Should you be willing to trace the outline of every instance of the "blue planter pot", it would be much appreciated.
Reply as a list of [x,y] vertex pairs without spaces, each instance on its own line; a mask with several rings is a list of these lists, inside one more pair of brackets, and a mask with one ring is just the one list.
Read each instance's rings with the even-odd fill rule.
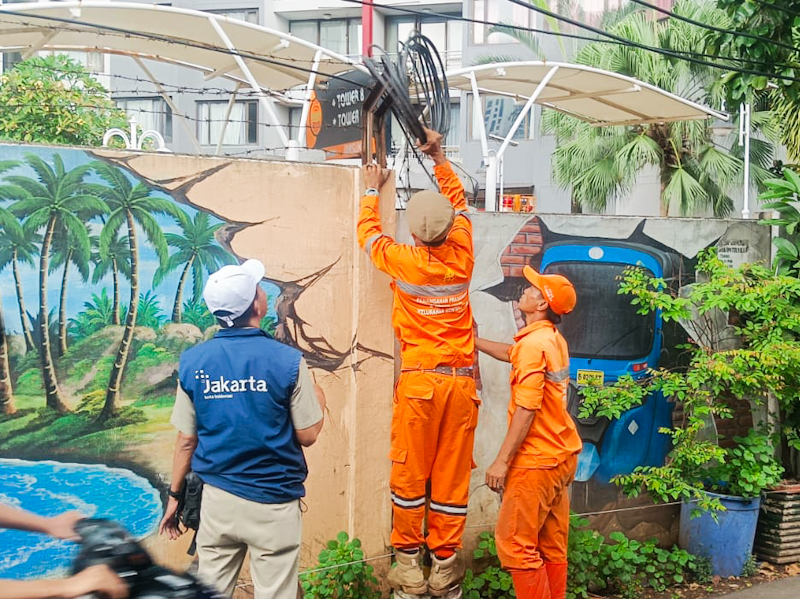
[[691,511],[696,508],[696,502],[685,502],[681,505],[679,543],[682,548],[695,555],[707,557],[711,562],[714,575],[724,577],[741,575],[743,567],[752,551],[760,505],[760,498],[746,499],[740,497],[708,493],[708,495],[719,499],[727,511],[717,512],[718,520],[716,522],[708,511],[703,513],[698,517],[691,519]]

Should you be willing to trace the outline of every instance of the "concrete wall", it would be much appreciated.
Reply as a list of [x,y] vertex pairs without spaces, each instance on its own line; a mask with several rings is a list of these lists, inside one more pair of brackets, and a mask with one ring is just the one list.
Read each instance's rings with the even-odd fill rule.
[[[91,212],[76,199],[69,210],[81,219],[56,222],[57,238],[69,223],[73,236],[99,236],[105,226],[115,227],[123,248],[117,270],[137,262],[139,309],[114,418],[97,420],[108,396],[109,375],[125,328],[110,313],[115,287],[111,269],[94,277],[100,261],[95,252],[79,265],[80,244],[56,242],[46,253],[46,291],[40,288],[43,220],[30,229],[15,262],[7,257],[11,230],[0,230],[0,284],[12,386],[7,401],[17,412],[0,416],[0,500],[52,515],[70,508],[120,520],[142,538],[158,559],[178,568],[186,566],[188,537],[171,544],[154,535],[168,483],[175,433],[169,423],[179,353],[213,334],[213,324],[194,290],[216,266],[206,264],[195,272],[180,260],[157,285],[155,274],[161,262],[155,249],[160,234],[167,234],[168,254],[175,255],[189,230],[169,213],[177,210],[214,233],[203,246],[220,262],[258,258],[267,266],[264,288],[270,298],[270,312],[263,324],[281,340],[302,350],[329,399],[326,427],[318,443],[307,451],[310,472],[304,519],[303,567],[311,567],[324,543],[342,530],[361,539],[368,557],[386,554],[391,524],[388,451],[395,348],[390,322],[391,294],[387,280],[357,247],[354,226],[361,187],[359,169],[339,166],[191,156],[3,145],[0,185],[6,192],[0,210],[14,210],[24,225],[24,193],[10,185],[31,185],[75,171],[83,182],[108,187],[117,193],[143,185],[155,203],[135,225],[139,248],[135,261],[125,250],[127,229],[110,218],[114,198],[92,186],[89,191],[110,200],[109,211]],[[476,258],[471,297],[480,336],[510,342],[521,323],[515,302],[523,286],[522,265],[545,266],[554,247],[592,247],[591,257],[621,246],[661,255],[671,266],[670,283],[678,287],[692,282],[698,251],[716,246],[731,263],[768,258],[769,230],[753,221],[738,221],[545,214],[474,214]],[[660,421],[670,417],[671,405],[661,397],[644,410],[600,426],[581,424],[586,446],[596,450],[582,459],[582,471],[573,489],[573,510],[584,514],[650,503],[647,499],[623,500],[607,478],[637,465],[662,461],[667,448],[656,431]],[[482,355],[479,360],[483,404],[477,433],[466,543],[469,548],[480,531],[492,529],[499,505],[497,496],[483,484],[485,468],[492,462],[506,432],[509,366]],[[578,277],[579,301],[572,323],[588,310],[602,308],[584,330],[564,330],[574,348],[589,341],[602,350],[622,334],[614,310],[626,309],[612,276],[593,292],[580,293],[591,282]],[[0,578],[52,573],[72,559],[66,544],[42,544],[36,536],[0,531],[0,553],[18,557],[0,563]],[[672,539],[673,509],[647,509],[600,514],[594,523],[605,530],[621,529],[636,537]],[[43,300],[64,413],[46,409],[39,335],[39,300]],[[666,327],[656,343],[653,366],[675,363],[674,347],[687,333]],[[383,202],[386,230],[394,231],[393,192]],[[121,274],[117,288],[122,306],[130,302],[130,279]],[[181,323],[171,322],[175,299],[180,294]],[[62,356],[60,320],[69,323]],[[58,259],[73,248],[67,273]],[[408,238],[399,212],[398,239]],[[389,565],[386,559],[374,563],[380,574]],[[157,226],[141,227],[149,212]]]
[[[367,555],[385,554],[390,528],[388,460],[393,364],[389,281],[372,267],[356,243],[354,226],[361,187],[359,170],[348,167],[39,147],[0,146],[1,157],[14,163],[0,177],[0,186],[9,185],[15,175],[38,181],[32,165],[40,163],[55,171],[60,160],[67,172],[85,168],[84,183],[106,184],[97,174],[104,166],[131,184],[147,186],[151,197],[194,218],[203,214],[216,231],[209,243],[231,261],[258,257],[266,266],[265,290],[270,298],[270,315],[262,325],[274,331],[275,337],[302,350],[329,400],[325,428],[317,444],[305,452],[309,465],[302,559],[304,567],[315,564],[318,551],[341,530],[360,537]],[[0,417],[0,500],[50,514],[72,509],[119,520],[145,539],[156,558],[176,567],[186,567],[189,535],[172,544],[154,535],[167,488],[176,433],[169,424],[179,352],[213,334],[213,320],[200,307],[184,305],[181,325],[169,322],[184,263],[155,286],[153,276],[159,263],[150,238],[162,233],[186,236],[174,218],[152,211],[158,228],[148,233],[137,223],[139,291],[142,298],[115,418],[97,422],[123,327],[105,321],[88,326],[88,315],[101,312],[102,299],[114,296],[111,273],[91,283],[98,259],[91,255],[86,272],[70,265],[67,286],[62,286],[64,267],[54,267],[47,277],[49,290],[44,296],[52,327],[58,317],[62,287],[66,298],[63,311],[70,322],[67,352],[59,356],[57,326],[52,336],[53,353],[65,414],[46,411],[38,348],[26,350],[12,264],[6,263],[0,273],[3,312],[8,333],[15,414]],[[65,544],[42,545],[38,536],[0,531],[0,554],[21,557],[0,562],[0,578],[53,573],[71,561]],[[32,237],[31,263],[18,263],[20,290],[32,321],[38,312],[41,238]],[[61,476],[35,472],[25,479],[28,469],[41,467],[42,460],[55,460],[57,470],[71,473],[94,472],[92,485],[80,483],[65,492]],[[106,214],[83,214],[83,235],[100,235]],[[191,268],[182,288],[184,301],[193,304]],[[122,476],[131,490],[115,496],[107,491]],[[386,201],[385,226],[393,230],[393,201]],[[122,305],[127,304],[131,285],[121,282]],[[209,272],[200,268],[201,286]],[[134,511],[139,496],[148,500]],[[14,202],[3,202],[0,209],[10,209]],[[46,252],[53,264],[57,250]],[[50,501],[36,500],[44,492]]]

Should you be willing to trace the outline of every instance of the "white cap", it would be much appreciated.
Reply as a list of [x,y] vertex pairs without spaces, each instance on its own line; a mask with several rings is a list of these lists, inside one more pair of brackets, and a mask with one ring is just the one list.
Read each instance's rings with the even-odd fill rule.
[[239,265],[227,265],[210,275],[203,292],[203,297],[211,313],[216,317],[224,321],[228,327],[233,327],[233,320],[244,314],[253,302],[256,294],[256,290],[265,273],[265,266],[258,260],[250,259]]

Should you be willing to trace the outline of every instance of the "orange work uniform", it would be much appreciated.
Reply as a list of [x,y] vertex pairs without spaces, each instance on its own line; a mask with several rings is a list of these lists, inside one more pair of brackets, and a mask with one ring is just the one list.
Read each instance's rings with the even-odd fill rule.
[[567,387],[569,380],[569,359],[566,341],[550,320],[541,320],[526,326],[516,336],[509,353],[512,365],[511,376],[511,400],[509,404],[509,422],[518,407],[535,411],[535,417],[529,431],[510,464],[496,530],[497,549],[502,565],[514,575],[515,585],[533,571],[546,566],[549,592],[520,593],[518,588],[518,596],[564,598],[566,591],[567,548],[569,521],[568,486],[573,480],[582,444],[573,421],[567,410]]
[[[398,243],[382,233],[377,196],[363,196],[358,225],[358,241],[377,267],[391,276],[394,293],[392,323],[401,347],[402,371],[395,388],[390,453],[392,464],[390,483],[393,511],[392,546],[401,549],[413,549],[426,542],[431,551],[460,548],[466,518],[473,445],[479,403],[471,370],[475,352],[472,314],[468,293],[474,262],[472,226],[467,214],[463,186],[449,164],[434,166],[441,191],[452,203],[455,213],[452,227],[443,243],[435,247],[418,247]],[[428,498],[429,505],[427,541],[423,535],[422,527]],[[430,497],[425,496],[428,481],[430,485]]]

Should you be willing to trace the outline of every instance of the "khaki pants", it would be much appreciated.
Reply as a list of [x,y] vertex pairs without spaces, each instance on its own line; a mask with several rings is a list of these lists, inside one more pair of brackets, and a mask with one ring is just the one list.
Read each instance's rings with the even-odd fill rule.
[[298,581],[299,559],[302,526],[299,500],[281,504],[264,504],[246,500],[207,484],[203,488],[200,526],[197,537],[198,575],[205,582],[229,597],[233,594],[246,552],[250,549],[250,571],[254,587],[254,599],[295,599],[298,595]]

